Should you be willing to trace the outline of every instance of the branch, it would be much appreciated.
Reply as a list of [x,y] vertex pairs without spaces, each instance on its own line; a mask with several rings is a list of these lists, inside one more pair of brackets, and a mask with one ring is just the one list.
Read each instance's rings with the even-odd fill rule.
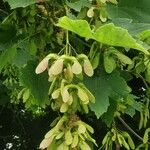
[[[123,125],[132,133],[139,139],[143,142],[143,138],[134,131],[120,116],[118,116],[118,118]],[[150,142],[147,142],[147,144],[150,144]]]

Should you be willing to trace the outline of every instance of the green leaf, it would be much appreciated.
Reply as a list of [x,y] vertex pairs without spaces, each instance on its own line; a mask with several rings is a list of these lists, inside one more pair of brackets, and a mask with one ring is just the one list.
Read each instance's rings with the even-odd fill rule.
[[135,114],[135,110],[132,106],[128,106],[126,110],[125,109],[125,113],[131,116],[132,118]]
[[91,6],[90,5],[89,1],[87,0],[79,0],[73,3],[66,1],[66,4],[71,8],[79,12],[80,12],[82,8],[87,7]]
[[15,38],[16,38],[16,28],[14,26],[10,25],[6,24],[8,25],[2,24],[0,24],[0,51],[4,51],[11,47],[12,46],[13,46]]
[[150,10],[150,1],[148,0],[120,0],[117,6],[110,4],[107,5],[107,8],[108,16],[110,19],[117,18],[127,18],[131,19],[135,22],[137,22],[150,23],[150,16],[149,18]]
[[150,38],[150,27],[149,30],[146,30],[141,33],[140,32],[140,37],[143,41],[144,40],[148,38]]
[[13,45],[13,46],[2,52],[2,54],[0,56],[0,72],[2,70],[4,66],[5,66],[9,63],[12,62],[12,61],[14,58],[16,54],[17,49],[16,51],[16,45]]
[[48,81],[48,76],[46,72],[39,75],[38,76],[35,72],[35,69],[37,65],[37,63],[33,61],[30,61],[21,71],[20,77],[20,81],[23,86],[29,89],[34,97],[37,101],[37,105],[41,105],[42,106],[46,103],[48,99],[48,95],[47,92],[48,94],[49,85],[47,81]]
[[94,34],[95,40],[96,40],[102,43],[113,46],[119,46],[123,47],[132,48],[139,50],[147,54],[149,54],[141,45],[137,43],[135,39],[129,34],[127,30],[120,27],[116,27],[114,24],[110,23],[110,24],[103,25],[102,27],[98,28]]
[[58,24],[57,24],[58,26],[73,32],[83,37],[90,38],[94,38],[92,34],[92,33],[91,29],[87,21],[85,20],[73,20],[65,16],[61,18],[60,17]]
[[5,0],[3,1],[8,2],[12,10],[13,9],[14,9],[18,7],[26,7],[32,4],[36,3],[36,0]]
[[110,100],[110,106],[108,108],[107,112],[103,114],[101,118],[102,118],[103,122],[105,122],[108,127],[110,127],[112,122],[113,122],[115,111],[116,113],[117,107],[117,101],[114,99],[110,98],[109,102]]
[[89,78],[85,80],[85,84],[89,90],[93,93],[96,99],[96,101],[95,103],[90,105],[91,110],[94,111],[98,119],[103,113],[107,112],[108,106],[110,105],[109,102],[109,97],[113,96],[111,95],[116,95],[120,97],[122,97],[129,93],[130,92],[129,88],[126,83],[125,81],[120,75],[117,71],[112,72],[114,73],[108,74],[104,73],[104,72],[105,71],[101,72],[100,76],[98,77]]
[[10,98],[7,93],[8,91],[8,89],[3,85],[1,79],[0,82],[0,106],[3,105],[4,105],[10,102]]
[[17,44],[17,53],[15,58],[13,62],[17,67],[21,67],[26,64],[27,64],[28,61],[32,59],[34,59],[34,55],[36,54],[37,48],[33,40],[32,41],[26,40],[19,40],[19,42]]
[[16,35],[16,31],[15,27],[11,25],[7,25],[1,24],[0,27],[0,44],[4,44],[8,42],[12,41],[12,38],[13,40]]
[[17,67],[21,67],[26,64],[27,64],[28,61],[32,59],[31,55],[29,54],[30,53],[23,49],[17,49],[17,53],[15,57],[13,62]]
[[139,50],[145,53],[145,54],[149,54],[141,45],[137,43],[135,39],[129,34],[127,30],[120,27],[117,27],[113,24],[112,23],[104,25],[100,27],[94,32],[91,29],[87,21],[83,20],[72,20],[65,16],[61,18],[60,17],[58,24],[57,24],[58,26],[73,32],[83,37],[89,38],[91,39],[95,39],[95,40],[104,44],[110,45],[113,46],[119,46],[123,47],[132,48]]
[[133,95],[128,95],[127,100],[126,100],[129,104],[125,110],[125,113],[131,116],[132,118],[135,114],[135,110],[141,112],[142,111],[143,103],[139,102],[138,102],[134,99],[138,98]]

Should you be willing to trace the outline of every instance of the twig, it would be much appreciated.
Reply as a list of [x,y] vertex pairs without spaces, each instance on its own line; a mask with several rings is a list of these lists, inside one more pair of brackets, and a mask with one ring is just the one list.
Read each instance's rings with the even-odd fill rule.
[[[142,141],[143,141],[143,138],[134,131],[120,116],[118,116],[118,118],[123,125],[132,133],[139,139]],[[147,144],[150,144],[150,142],[147,142]]]
[[9,135],[5,136],[0,136],[0,139],[6,139],[12,137],[12,135]]
[[4,13],[4,14],[8,15],[9,14],[5,11],[1,9],[0,8],[0,12]]
[[137,74],[138,76],[143,82],[146,88],[148,89],[149,87],[142,75],[138,73],[136,73],[132,71],[126,70],[126,72],[128,72],[136,76]]
[[146,88],[149,89],[149,87],[142,75],[138,74],[138,75],[143,82]]

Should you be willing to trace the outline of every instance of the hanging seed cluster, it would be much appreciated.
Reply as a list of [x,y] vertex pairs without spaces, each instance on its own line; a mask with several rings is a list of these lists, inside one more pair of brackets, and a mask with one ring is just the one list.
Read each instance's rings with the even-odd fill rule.
[[[65,115],[61,118],[59,118],[59,120],[55,127],[50,130],[45,136],[44,140],[41,142],[40,147],[42,149],[44,149],[48,147],[53,150],[57,149],[58,150],[71,150],[69,149],[76,150],[91,150],[90,146],[87,144],[87,140],[89,142],[93,142],[96,146],[96,144],[95,140],[91,137],[90,133],[92,133],[94,132],[93,128],[84,122],[80,120],[77,116],[74,115],[68,118],[69,117]],[[73,120],[72,118],[77,118]]]
[[112,149],[113,145],[113,143],[115,143],[117,141],[121,148],[123,147],[128,150],[133,149],[131,150],[135,150],[135,145],[132,139],[129,134],[125,131],[119,131],[115,128],[112,128],[111,131],[107,132],[107,133],[104,138],[102,142],[102,144],[104,148],[105,149],[107,150]]
[[84,75],[91,77],[93,74],[93,69],[91,64],[87,56],[83,54],[77,55],[76,57],[67,55],[62,55],[60,56],[56,54],[49,54],[41,61],[35,71],[37,75],[43,72],[47,69],[49,77],[49,82],[51,82],[51,85],[49,89],[49,94],[51,98],[51,105],[52,109],[64,113],[63,117],[59,119],[58,123],[46,134],[44,139],[40,145],[40,149],[49,148],[55,150],[55,149],[60,150],[90,150],[91,148],[87,143],[93,142],[92,143],[96,144],[95,140],[89,135],[94,132],[92,128],[88,125],[79,119],[75,114],[77,111],[80,112],[88,113],[89,109],[89,102],[95,103],[95,98],[93,95],[86,87],[81,81]]

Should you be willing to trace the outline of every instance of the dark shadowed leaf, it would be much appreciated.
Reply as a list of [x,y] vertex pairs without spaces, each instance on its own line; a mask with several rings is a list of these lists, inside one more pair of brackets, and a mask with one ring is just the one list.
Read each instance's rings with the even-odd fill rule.
[[2,54],[0,56],[0,72],[2,70],[4,66],[13,61],[13,60],[16,55],[16,50],[17,52],[16,45],[13,45],[13,46],[2,52]]
[[48,74],[45,72],[39,75],[38,76],[35,72],[35,69],[38,63],[34,62],[35,61],[30,61],[21,71],[20,80],[21,84],[27,88],[30,89],[30,90],[34,97],[37,101],[38,106],[39,105],[43,105],[47,102],[48,98],[48,93],[47,95],[49,87],[48,78]]
[[96,102],[90,106],[92,111],[94,111],[98,119],[103,113],[105,113],[107,110],[109,105],[109,97],[113,95],[120,97],[123,97],[130,92],[130,90],[125,81],[120,75],[117,71],[112,72],[114,73],[108,74],[101,72],[100,76],[98,77],[89,78],[85,80],[85,83],[89,89],[94,95],[96,98]]
[[150,23],[150,16],[149,18],[150,10],[150,1],[148,0],[120,0],[117,6],[110,4],[111,5],[107,5],[108,16],[110,19],[119,18],[127,18],[131,19],[135,22]]

